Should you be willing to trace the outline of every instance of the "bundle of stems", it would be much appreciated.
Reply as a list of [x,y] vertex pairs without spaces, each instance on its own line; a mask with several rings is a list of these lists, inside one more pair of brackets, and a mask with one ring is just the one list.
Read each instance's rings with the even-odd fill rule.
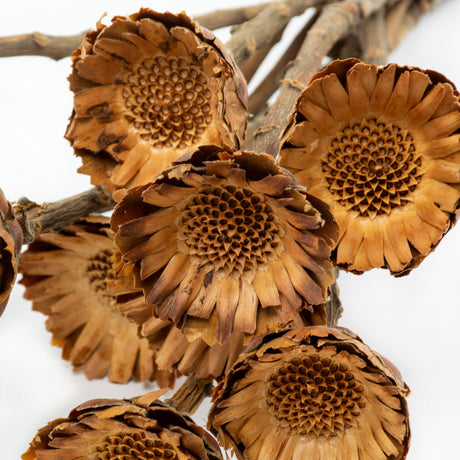
[[[243,149],[276,156],[278,151],[280,138],[300,91],[306,87],[312,76],[333,59],[353,57],[379,65],[387,64],[388,56],[398,45],[406,34],[417,22],[421,16],[437,6],[442,0],[282,0],[226,10],[219,10],[193,18],[201,25],[212,30],[231,27],[231,36],[226,45],[249,83],[259,69],[263,69],[265,73],[249,96],[249,109],[251,116]],[[19,198],[13,205],[24,234],[24,244],[32,243],[44,232],[56,232],[73,222],[92,213],[108,212],[115,204],[110,193],[101,186],[97,186],[87,191],[55,202],[39,204],[28,198]],[[57,60],[67,57],[79,46],[87,31],[71,36],[54,36],[39,32],[0,38],[0,57],[38,55]],[[180,410],[194,412],[203,398],[209,395],[210,381],[189,378],[171,399]],[[335,326],[340,316],[341,306],[336,285],[328,305],[328,323]],[[285,32],[292,19],[300,16],[302,24],[297,33],[286,38]],[[278,62],[266,62],[270,51],[277,46],[284,47]]]

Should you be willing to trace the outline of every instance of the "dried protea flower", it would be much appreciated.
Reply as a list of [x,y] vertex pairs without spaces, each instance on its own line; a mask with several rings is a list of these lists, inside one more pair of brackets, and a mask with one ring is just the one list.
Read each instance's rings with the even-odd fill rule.
[[174,167],[160,175],[154,183],[132,189],[116,208],[112,216],[113,229],[117,231],[116,241],[126,262],[134,266],[139,285],[144,288],[147,304],[154,304],[154,314],[161,319],[174,321],[192,341],[201,336],[209,345],[225,342],[233,331],[254,334],[274,330],[293,321],[302,326],[300,315],[307,306],[322,305],[333,278],[329,256],[337,235],[336,226],[325,204],[308,194],[291,177],[275,165],[271,157],[247,152],[230,153],[214,146],[206,146],[179,160]]
[[418,265],[432,251],[455,222],[460,196],[460,104],[455,86],[441,75],[433,71],[390,64],[382,68],[353,59],[331,63],[324,71],[316,75],[298,99],[295,112],[283,140],[280,163],[292,171],[300,183],[306,186],[310,192],[331,205],[331,210],[340,228],[340,237],[334,256],[339,267],[352,271],[361,272],[377,267],[388,267],[393,275],[404,275]]
[[71,90],[75,93],[73,114],[66,135],[84,164],[78,171],[90,175],[93,184],[103,183],[110,190],[125,188],[150,182],[159,172],[170,166],[171,161],[201,144],[212,143],[238,149],[246,126],[247,89],[244,79],[226,50],[211,32],[200,27],[184,14],[159,13],[145,8],[128,17],[116,16],[108,27],[98,22],[96,31],[89,32],[82,44],[73,54],[73,71],[69,79]]
[[112,257],[116,249],[108,218],[95,215],[78,222],[57,233],[43,233],[21,256],[19,271],[24,275],[21,281],[26,287],[24,298],[33,301],[33,309],[47,315],[46,327],[52,334],[52,343],[62,347],[64,359],[69,360],[77,371],[83,371],[89,379],[99,378],[107,374],[111,382],[124,383],[133,378],[143,381],[155,380],[162,386],[171,386],[174,381],[174,373],[172,369],[159,371],[155,364],[155,352],[149,348],[148,339],[138,338],[137,326],[118,311],[118,304],[144,297],[141,293],[121,298],[107,294],[107,283],[113,278]]
[[86,402],[72,410],[68,417],[55,420],[39,430],[26,453],[21,456],[23,460],[47,459],[52,460],[88,459],[101,460],[140,459],[165,460],[169,459],[186,460],[222,460],[220,449],[211,435],[194,423],[190,417],[170,407],[158,399],[165,391],[159,390],[136,398],[119,400],[109,399],[98,399]]
[[23,238],[23,234],[20,226],[16,219],[11,205],[6,199],[0,188],[0,317],[6,306],[16,278],[17,270],[17,260],[22,246]]
[[407,404],[405,398],[409,391],[393,364],[374,352],[348,329],[317,326],[270,334],[254,339],[215,391],[214,402],[209,415],[209,426],[224,447],[233,449],[239,460],[272,459],[283,460],[306,459],[329,460],[400,460],[406,457],[410,439]]

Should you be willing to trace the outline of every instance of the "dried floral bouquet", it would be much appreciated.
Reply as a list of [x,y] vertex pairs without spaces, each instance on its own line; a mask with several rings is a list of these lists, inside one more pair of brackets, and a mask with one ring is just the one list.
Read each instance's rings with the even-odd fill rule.
[[[65,200],[42,204],[0,195],[1,280],[0,309],[10,314],[19,282],[34,310],[44,314],[51,341],[83,386],[101,383],[100,391],[43,420],[22,450],[22,459],[135,458],[221,459],[226,453],[242,459],[406,459],[411,439],[406,383],[394,365],[355,334],[369,335],[365,328],[351,332],[346,316],[357,290],[343,306],[336,278],[372,284],[376,267],[387,277],[411,279],[444,247],[443,239],[455,225],[460,205],[460,100],[454,82],[435,70],[386,62],[410,28],[442,2],[430,0],[289,1],[239,7],[190,17],[185,13],[162,13],[143,7],[131,15],[100,19],[93,30],[74,36],[46,36],[40,33],[0,38],[0,56],[40,55],[58,60],[70,55],[70,117],[63,133],[78,160],[78,169],[96,187]],[[210,31],[232,26],[225,45]],[[277,59],[270,52],[282,38],[285,44]],[[403,337],[391,337],[399,349],[410,346]],[[197,411],[207,420],[197,424],[189,417]],[[380,285],[376,283],[369,303],[375,302]],[[295,34],[288,27],[297,20],[300,25]],[[424,360],[419,349],[411,363]],[[256,75],[261,84],[247,86]]]

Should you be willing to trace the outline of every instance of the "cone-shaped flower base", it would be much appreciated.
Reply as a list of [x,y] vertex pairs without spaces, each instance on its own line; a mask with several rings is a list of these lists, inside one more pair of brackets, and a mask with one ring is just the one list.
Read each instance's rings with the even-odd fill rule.
[[209,416],[209,425],[224,447],[233,449],[240,460],[272,459],[283,460],[311,459],[320,460],[400,460],[406,458],[410,436],[406,398],[409,390],[392,364],[371,350],[348,329],[319,326],[270,334],[254,339],[215,391],[214,403]]
[[395,275],[404,275],[419,264],[437,245],[456,220],[460,197],[460,104],[455,86],[439,73],[391,64],[382,68],[353,59],[332,62],[323,72],[316,74],[298,99],[295,112],[285,133],[281,150],[280,163],[292,171],[300,183],[306,186],[310,192],[330,204],[340,229],[340,239],[333,255],[339,267],[359,273],[373,268],[386,267]]
[[201,337],[210,345],[226,342],[232,332],[256,334],[279,329],[281,325],[292,323],[303,325],[300,316],[305,308],[324,304],[328,287],[334,281],[329,256],[337,234],[336,226],[326,206],[297,185],[290,176],[275,165],[271,157],[245,152],[230,153],[213,146],[203,147],[177,162],[176,166],[159,176],[154,183],[131,190],[116,208],[112,217],[113,229],[117,231],[116,242],[126,263],[133,265],[138,284],[144,288],[147,303],[154,305],[154,314],[164,320],[173,320],[191,340]]
[[0,317],[6,306],[15,281],[18,268],[18,257],[21,250],[23,239],[23,234],[20,226],[16,219],[11,205],[6,199],[1,189],[0,192]]
[[83,163],[79,171],[90,175],[93,184],[103,183],[109,190],[131,187],[149,182],[160,172],[170,166],[171,161],[201,144],[212,143],[238,149],[246,126],[247,89],[244,78],[223,46],[208,30],[201,28],[184,14],[158,13],[148,9],[142,9],[129,17],[116,16],[108,27],[98,22],[97,30],[89,33],[78,50],[73,53],[73,71],[69,79],[71,88],[74,93],[74,110],[66,135]]
[[138,337],[136,325],[128,320],[117,308],[120,303],[143,298],[142,292],[131,293],[121,299],[107,293],[107,284],[113,276],[112,255],[116,249],[107,217],[89,217],[56,233],[44,233],[21,255],[20,271],[23,275],[22,283],[26,286],[24,297],[32,301],[33,309],[47,315],[46,327],[53,334],[53,343],[62,347],[64,359],[69,360],[77,371],[83,371],[89,379],[99,378],[108,373],[108,377],[112,382],[125,383],[133,378],[143,381],[155,380],[162,386],[172,386],[174,381],[174,372],[171,368],[159,371],[155,364],[155,352],[149,348],[148,340]]
[[67,418],[57,419],[40,429],[31,443],[27,452],[22,455],[23,460],[68,460],[77,459],[100,460],[140,459],[163,460],[175,459],[180,460],[223,460],[220,450],[215,440],[205,431],[194,423],[188,416],[177,411],[158,400],[165,391],[156,391],[136,398],[120,400],[102,399],[89,401],[72,410]]

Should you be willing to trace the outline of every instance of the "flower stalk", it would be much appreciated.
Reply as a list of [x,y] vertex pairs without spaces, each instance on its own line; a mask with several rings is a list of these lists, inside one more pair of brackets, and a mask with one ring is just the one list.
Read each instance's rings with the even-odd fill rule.
[[185,382],[176,391],[170,399],[165,401],[165,402],[173,404],[178,411],[192,415],[198,408],[204,399],[212,395],[213,385],[212,381],[207,379],[197,379],[190,377],[185,380]]
[[73,222],[92,213],[101,213],[109,210],[113,208],[115,204],[111,195],[102,186],[98,185],[85,192],[54,202],[38,204],[26,198],[21,198],[15,203],[14,210],[18,221],[23,231],[24,237],[24,244],[28,244],[37,239],[42,232],[58,231]]

